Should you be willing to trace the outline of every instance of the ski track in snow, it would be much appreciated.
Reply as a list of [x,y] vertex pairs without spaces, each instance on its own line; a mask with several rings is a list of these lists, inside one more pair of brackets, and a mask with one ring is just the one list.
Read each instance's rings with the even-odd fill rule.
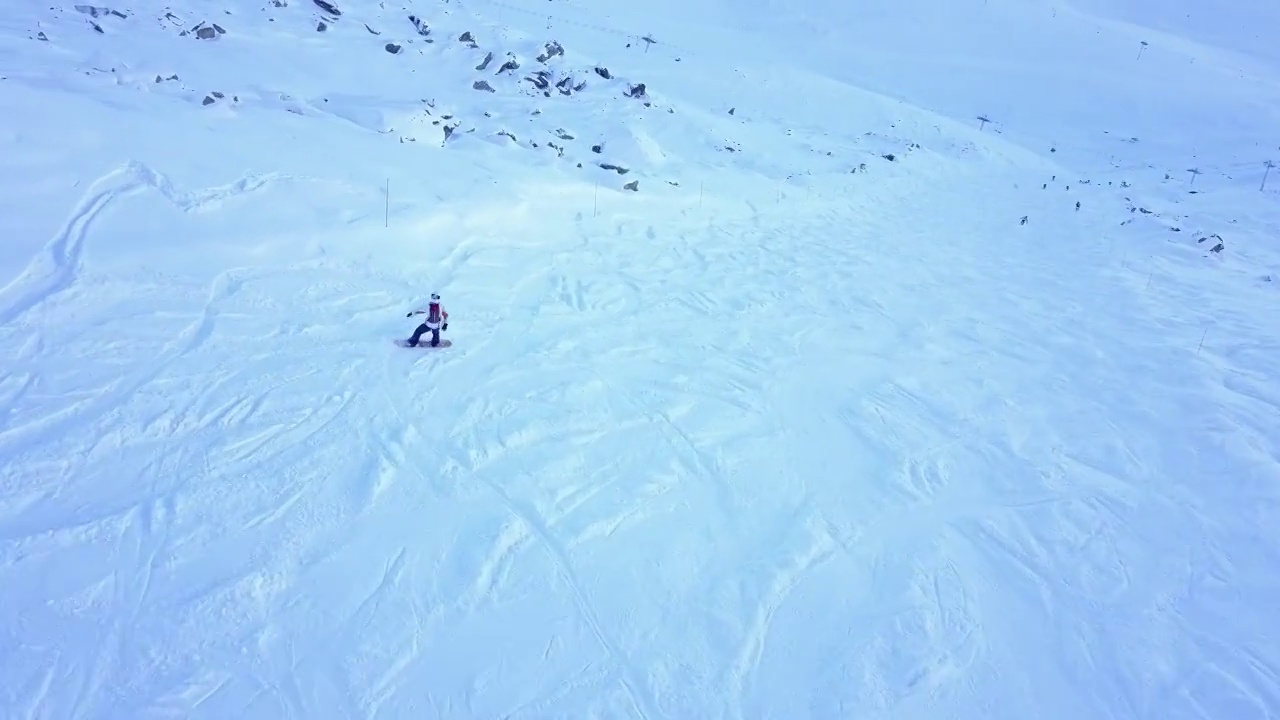
[[[62,708],[69,717],[138,712],[295,717],[396,714],[446,649],[467,647],[465,627],[522,599],[572,616],[516,632],[532,664],[562,672],[555,659],[569,653],[598,658],[522,704],[502,710],[488,690],[495,670],[463,665],[441,679],[440,714],[539,716],[579,696],[603,713],[642,718],[798,713],[774,685],[811,672],[832,692],[806,700],[824,717],[859,708],[877,718],[926,712],[939,693],[975,699],[969,677],[1015,661],[987,632],[1005,622],[1060,629],[1049,636],[1085,669],[1124,661],[1094,656],[1102,632],[1091,612],[1169,583],[1130,567],[1134,543],[1185,553],[1196,547],[1137,523],[1136,508],[1155,505],[1210,536],[1219,532],[1195,511],[1199,489],[1138,482],[1152,474],[1139,425],[1106,414],[1084,387],[1116,377],[1107,369],[1134,357],[1121,336],[1101,355],[1070,317],[1122,309],[1120,296],[1090,297],[1091,283],[1036,264],[997,288],[987,281],[1018,246],[1002,240],[979,256],[942,245],[868,257],[858,245],[808,244],[817,261],[801,268],[777,265],[848,212],[842,203],[814,206],[789,239],[772,234],[761,215],[690,232],[617,225],[616,236],[646,235],[651,243],[602,243],[599,224],[534,249],[463,244],[446,263],[463,283],[474,267],[519,269],[520,281],[491,308],[497,323],[439,353],[413,353],[336,335],[318,324],[282,331],[276,323],[302,301],[313,318],[389,309],[380,296],[349,292],[370,281],[327,266],[223,271],[181,332],[82,402],[0,431],[4,455],[63,469],[63,481],[32,485],[3,508],[0,578],[27,578],[32,559],[92,546],[104,562],[55,574],[51,606],[89,610],[83,655],[59,655],[20,672],[21,707]],[[184,194],[136,169],[102,180],[83,207],[150,186],[189,209],[229,191]],[[798,616],[841,608],[844,643],[817,656],[795,644]],[[76,283],[72,259],[56,275],[28,273],[8,312],[12,322]],[[1072,373],[1025,379],[1060,391],[1030,407],[989,378],[1010,363]],[[918,296],[885,296],[882,277],[969,298],[970,307],[920,313]],[[1047,425],[1049,412],[1109,426],[1112,437],[1089,449]],[[1227,577],[1209,544],[1182,571],[1186,583]],[[1214,671],[1266,708],[1265,686],[1229,666]],[[699,356],[681,352],[666,327],[700,321]],[[48,349],[31,339],[16,356],[32,377]],[[202,661],[163,651],[166,637],[203,644]],[[802,325],[742,323],[783,309],[810,320]],[[648,297],[659,311],[620,329],[613,318],[646,306]],[[1037,321],[1062,333],[1029,342],[1017,329]],[[605,578],[621,544],[629,546],[629,574]],[[1035,291],[1056,283],[1075,306],[1042,302]],[[348,596],[315,596],[331,575],[345,577]],[[662,628],[661,617],[687,624],[705,616],[692,635]],[[229,623],[221,640],[199,629],[211,616]],[[1189,357],[1165,356],[1165,372],[1185,373]],[[1153,698],[1127,696],[1127,708],[1141,716]],[[66,696],[48,697],[60,677],[75,678]],[[971,348],[978,362],[953,364],[956,348]],[[1075,353],[1073,364],[1046,364],[1051,353]],[[832,462],[850,487],[823,480]],[[866,359],[850,366],[830,361],[846,352]],[[116,689],[145,678],[138,694],[118,695]],[[1230,406],[1256,415],[1253,395]],[[892,231],[868,225],[852,231],[871,237]],[[1251,664],[1266,679],[1270,661],[1258,655]],[[712,637],[737,649],[718,659]],[[346,437],[360,452],[334,455]],[[1163,642],[1211,643],[1194,634]],[[982,478],[996,466],[1016,474]],[[79,487],[101,500],[76,500]],[[383,532],[413,526],[421,535]]]
[[[456,205],[396,185],[394,230],[363,205],[343,209],[352,220],[303,259],[295,237],[257,245],[230,231],[219,240],[253,260],[209,265],[199,281],[163,265],[94,271],[92,252],[123,200],[142,197],[206,221],[236,216],[245,231],[315,213],[299,234],[328,231],[325,202],[282,194],[304,181],[353,188],[355,181],[276,172],[186,191],[151,166],[133,161],[97,179],[32,262],[0,291],[0,458],[0,716],[18,718],[819,718],[1274,718],[1280,705],[1280,656],[1270,609],[1280,597],[1272,528],[1280,469],[1280,397],[1271,368],[1280,339],[1255,310],[1274,295],[1242,295],[1215,269],[1170,253],[1141,272],[1115,257],[1110,210],[1074,210],[1026,192],[1049,166],[1000,143],[947,135],[922,113],[950,154],[929,148],[865,175],[737,186],[722,157],[684,157],[694,175],[719,166],[708,193],[657,196],[633,207],[592,186],[523,188],[536,202]],[[406,350],[389,342],[413,326],[402,313],[432,286],[446,291],[453,348]],[[381,131],[382,111],[345,109],[325,152],[380,173],[380,160],[342,154],[361,126]],[[280,100],[316,119],[326,101]],[[739,99],[745,126],[770,110]],[[128,67],[132,93],[149,84],[150,72]]]

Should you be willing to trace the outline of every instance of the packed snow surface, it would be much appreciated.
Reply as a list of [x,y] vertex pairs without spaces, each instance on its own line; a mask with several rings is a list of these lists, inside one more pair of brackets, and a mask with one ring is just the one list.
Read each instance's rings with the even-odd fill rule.
[[[1274,2],[1212,7],[1186,0],[534,1],[181,0],[114,6],[12,3],[0,23],[0,718],[281,718],[1097,720],[1262,720],[1280,717],[1280,311],[1280,140],[1280,10]],[[396,347],[429,292],[443,294],[449,349]]]

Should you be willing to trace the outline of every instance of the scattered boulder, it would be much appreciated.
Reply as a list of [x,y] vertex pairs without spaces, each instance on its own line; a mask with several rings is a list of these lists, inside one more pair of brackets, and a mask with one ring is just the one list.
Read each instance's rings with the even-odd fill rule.
[[39,31],[37,35],[38,40],[47,42],[49,39],[43,31]]
[[1209,241],[1215,241],[1209,249],[1210,252],[1217,253],[1221,253],[1225,247],[1222,238],[1216,234],[1211,234],[1197,238],[1197,243],[1202,244]]
[[402,46],[394,43],[387,43],[384,47],[385,51],[394,55],[402,53]]
[[207,106],[215,103],[216,101],[212,96],[206,95],[202,102],[202,105]]
[[620,175],[624,175],[628,173],[630,169],[609,163],[600,163],[599,165],[602,169],[615,171]]
[[592,152],[597,154],[601,154],[603,149],[601,144],[596,144],[591,147]]
[[518,62],[513,58],[511,58],[504,63],[494,75],[499,75],[505,72],[518,70],[520,66]]
[[322,21],[318,21],[316,31],[319,32],[325,32],[328,26]]
[[573,140],[576,138],[563,129],[558,128],[555,132],[556,136],[560,139],[565,140]]
[[574,85],[572,76],[566,76],[556,83],[556,87],[562,95],[568,96],[575,92],[581,92],[586,86],[586,80]]
[[426,37],[430,35],[430,30],[426,22],[412,14],[408,16],[410,21],[413,25],[420,36]]
[[640,83],[629,87],[627,94],[628,97],[635,98],[641,98],[646,96],[647,90],[644,83]]
[[98,6],[84,5],[74,5],[75,10],[94,18],[103,17],[110,15],[123,19],[128,19],[125,14],[110,8]]
[[896,156],[891,153],[887,153],[889,154],[882,155],[883,158],[891,162],[895,161],[896,160]]
[[603,78],[607,80],[612,79],[612,75],[608,69],[603,67],[595,67],[594,71]]
[[535,87],[540,90],[547,90],[550,86],[550,82],[551,74],[547,71],[539,71],[533,75],[526,77],[525,79],[533,83]]
[[322,10],[331,15],[337,17],[341,16],[341,11],[334,5],[326,0],[313,0],[314,4],[321,8]]
[[473,89],[480,91],[486,91],[492,93],[496,92],[494,88],[485,80],[480,80],[473,83]]
[[373,29],[366,23],[364,25],[367,31],[375,36],[379,36],[381,33]]
[[536,58],[539,63],[545,64],[553,57],[565,55],[562,46],[557,42],[553,41],[546,44],[543,53]]
[[215,23],[206,25],[204,21],[189,29],[180,33],[180,36],[185,36],[190,33],[194,33],[198,39],[213,39],[218,36],[226,33],[225,29]]
[[625,184],[623,187],[623,189],[635,192],[639,192],[638,191],[639,180],[635,180]]
[[483,71],[487,69],[487,68],[494,58],[494,54],[492,52],[488,52],[483,60],[475,69],[478,71]]
[[458,41],[467,44],[473,49],[478,47],[478,45],[474,38],[473,34],[469,31],[466,31],[459,36]]

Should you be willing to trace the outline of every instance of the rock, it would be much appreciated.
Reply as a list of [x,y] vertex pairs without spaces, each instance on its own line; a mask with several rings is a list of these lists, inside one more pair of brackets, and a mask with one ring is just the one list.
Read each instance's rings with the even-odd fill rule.
[[212,96],[206,95],[202,102],[202,105],[207,106],[215,103],[216,101]]
[[545,64],[553,57],[565,55],[562,46],[557,42],[553,41],[546,44],[544,52],[537,57],[537,61]]
[[430,30],[426,22],[414,15],[409,15],[409,21],[413,24],[419,35],[425,37],[430,34]]
[[639,192],[638,191],[639,180],[635,180],[625,184],[623,187],[623,189],[635,192]]
[[111,9],[105,7],[86,5],[74,5],[75,10],[94,18],[105,16],[112,13]]
[[481,91],[486,91],[492,93],[497,92],[486,80],[480,80],[473,83],[473,89]]
[[326,0],[313,0],[314,3],[324,11],[336,17],[341,16],[341,11],[331,3]]
[[328,26],[322,21],[318,21],[316,30],[319,32],[325,32]]
[[365,26],[367,31],[372,34],[376,36],[380,35],[381,33],[380,32],[373,29],[372,29],[367,23],[363,25]]
[[545,90],[549,88],[551,75],[548,71],[539,71],[531,76],[526,77],[525,79],[533,83],[536,88],[540,90]]
[[576,138],[570,134],[562,128],[558,128],[555,132],[556,136],[560,139],[565,140],[573,140]]
[[518,70],[520,66],[518,62],[513,58],[505,62],[495,74],[495,75],[499,75],[505,72]]
[[600,163],[599,166],[603,169],[615,171],[620,175],[624,175],[628,173],[629,169],[609,163]]
[[196,32],[196,38],[204,40],[217,38],[217,33],[215,29],[211,27],[201,27]]
[[592,152],[598,154],[602,154],[602,145],[596,144],[591,147]]
[[487,68],[494,58],[493,52],[488,52],[483,60],[475,69],[478,71],[483,71]]
[[37,35],[37,39],[41,41],[48,41],[48,37],[46,35],[43,31],[39,31]]
[[610,72],[607,68],[601,67],[595,67],[594,71],[603,78],[607,80],[613,78]]
[[897,157],[893,154],[891,153],[881,156],[885,159],[891,162],[895,161]]
[[470,31],[466,31],[459,36],[458,41],[464,43],[476,44],[474,37]]
[[402,48],[400,45],[393,43],[388,43],[383,47],[388,53],[395,54],[399,54],[402,52]]
[[640,83],[630,87],[626,94],[628,97],[637,98],[645,97],[647,91],[644,83]]
[[1202,244],[1208,241],[1217,241],[1209,248],[1210,252],[1221,253],[1225,247],[1222,238],[1216,234],[1212,234],[1196,238],[1198,244]]

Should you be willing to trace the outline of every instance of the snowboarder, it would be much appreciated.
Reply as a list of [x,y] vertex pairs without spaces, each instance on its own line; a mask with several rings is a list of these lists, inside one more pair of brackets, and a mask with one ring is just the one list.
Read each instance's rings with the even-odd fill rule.
[[407,313],[406,317],[425,314],[427,318],[416,329],[412,336],[405,341],[409,347],[416,347],[424,334],[430,331],[433,336],[429,344],[433,347],[440,345],[440,332],[448,329],[448,313],[442,308],[440,295],[432,292],[427,310],[420,309]]

